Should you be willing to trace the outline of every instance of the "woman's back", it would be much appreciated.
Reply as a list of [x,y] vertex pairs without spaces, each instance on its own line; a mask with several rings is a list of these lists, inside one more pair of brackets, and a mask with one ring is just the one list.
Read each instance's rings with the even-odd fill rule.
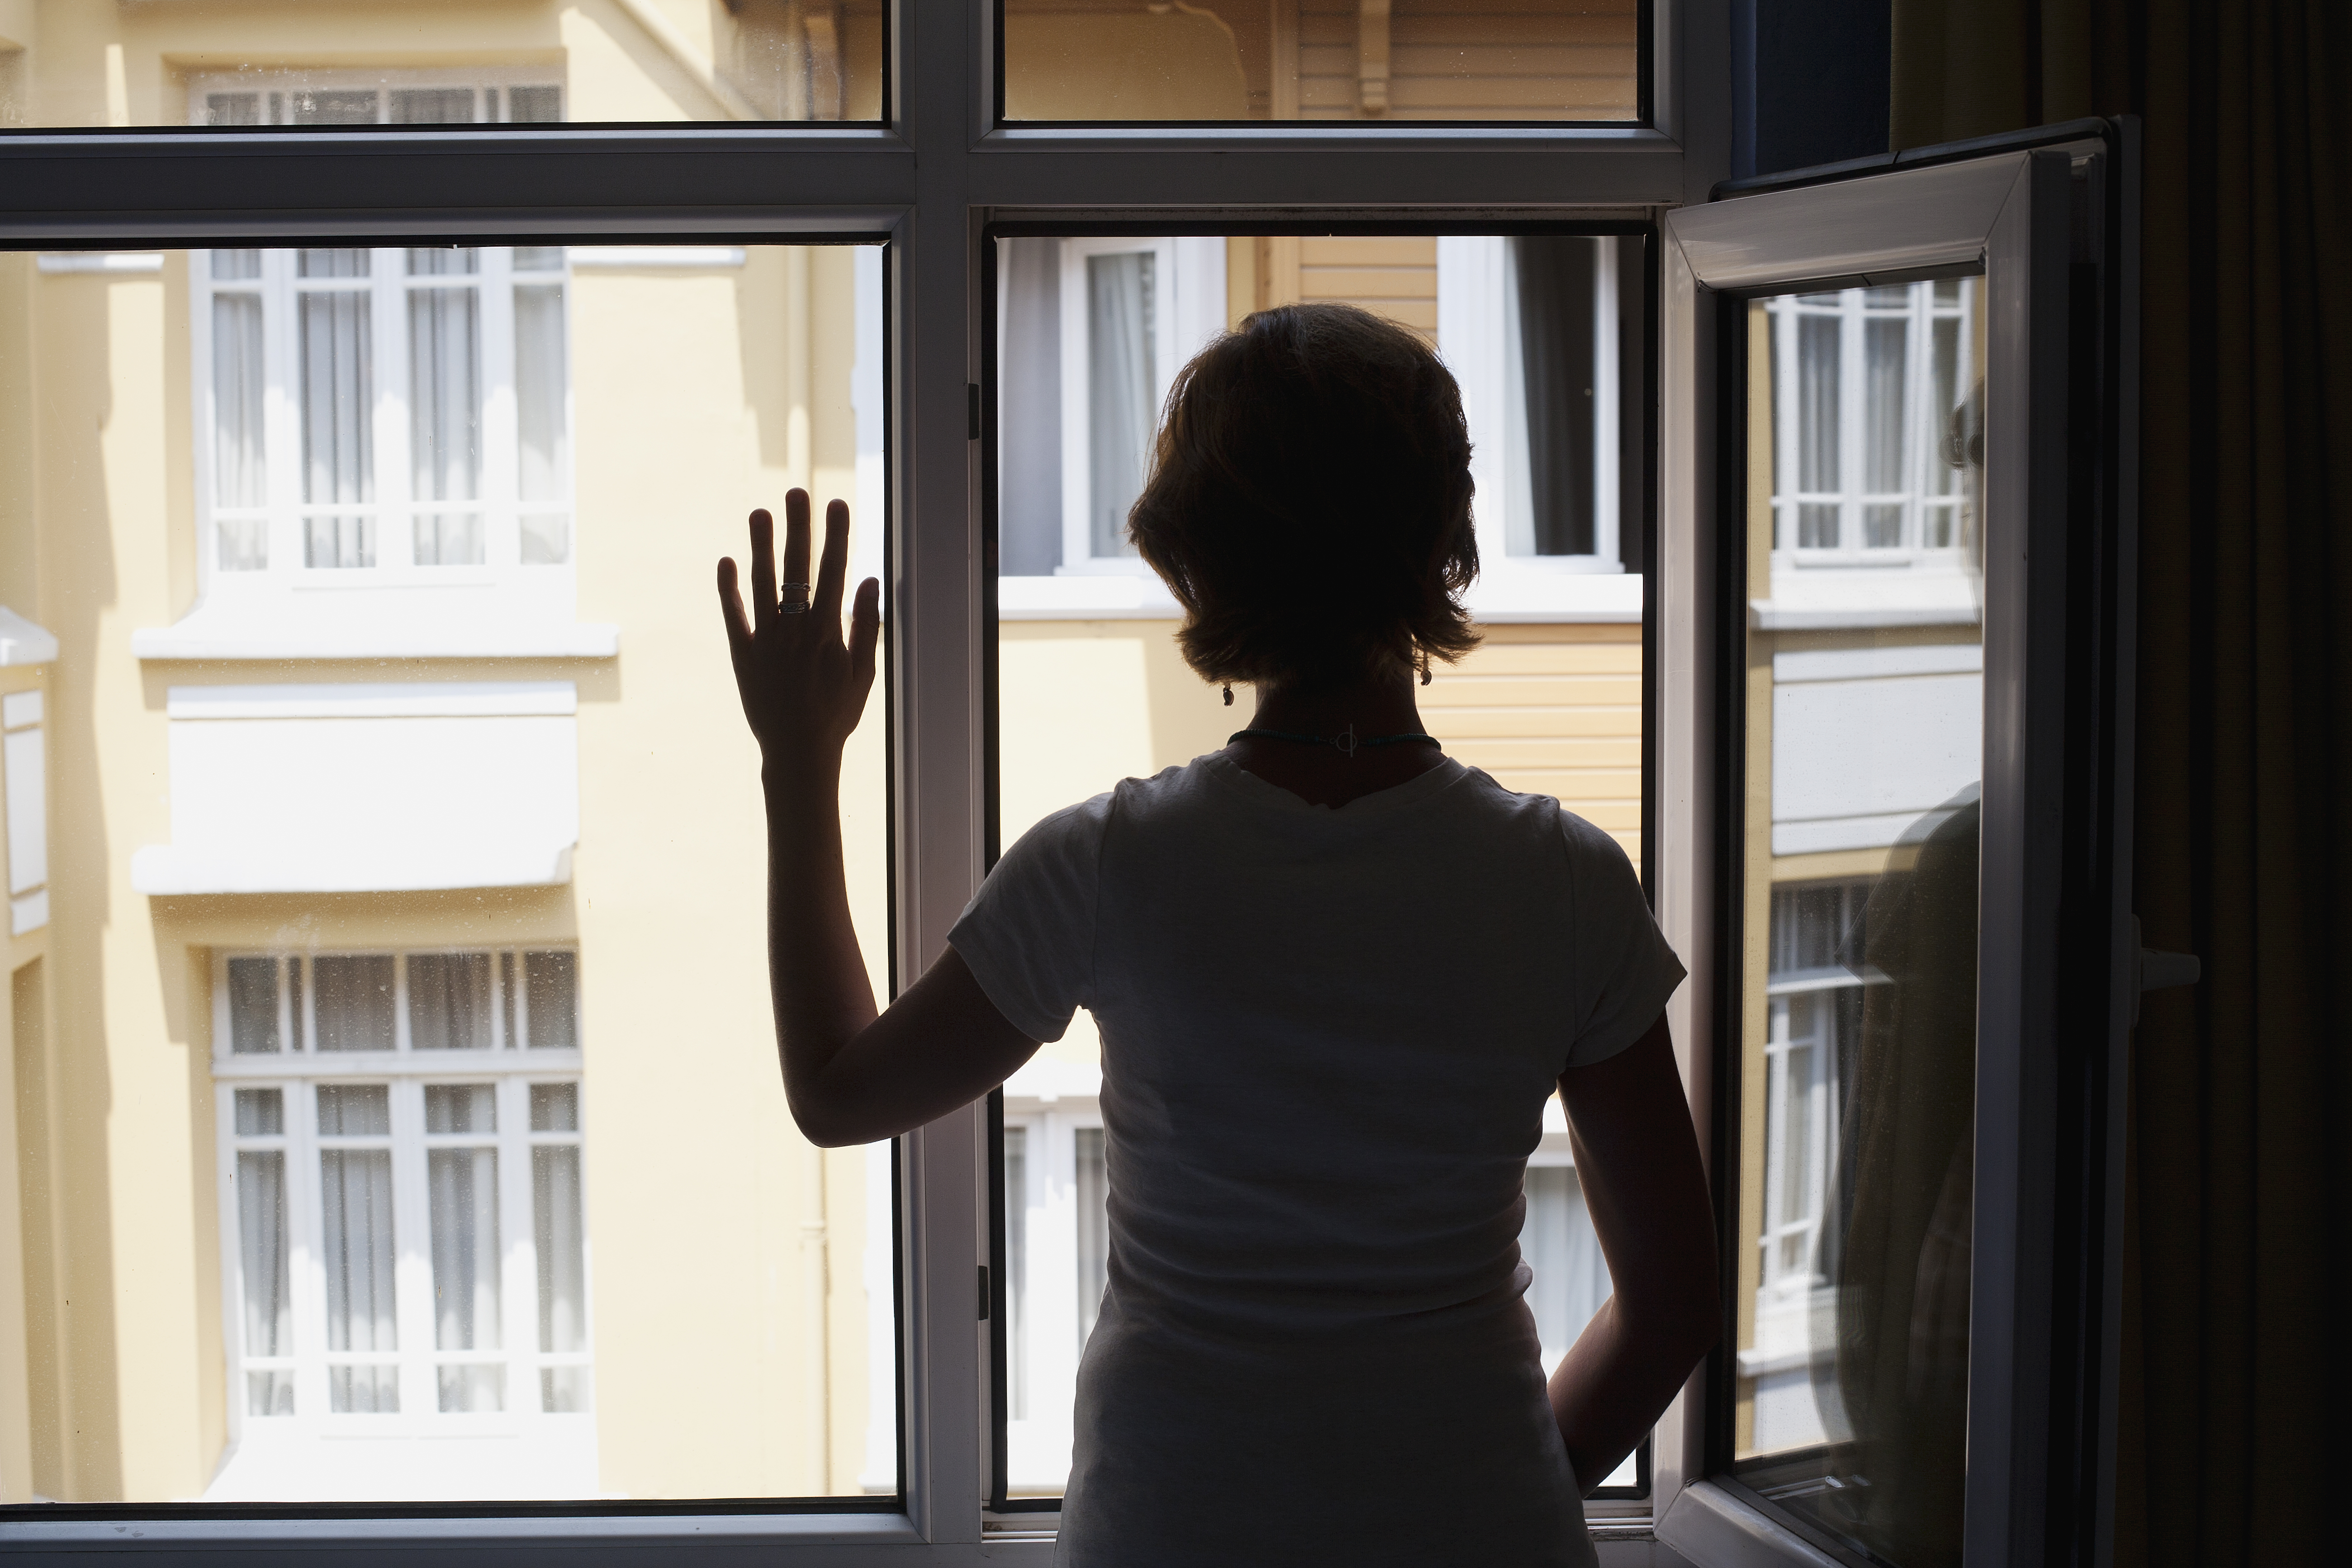
[[[1559,1072],[1629,1046],[1651,1023],[1682,971],[1657,934],[1622,850],[1548,797],[1516,795],[1453,761],[1335,811],[1308,804],[1214,753],[1056,815],[1024,838],[992,877],[950,940],[1007,1019],[1038,1037],[1058,1037],[1076,1005],[1090,1007],[1102,1035],[1110,1178],[1110,1286],[1081,1373],[1078,1446],[1065,1529],[1074,1563],[1185,1561],[1154,1509],[1117,1479],[1139,1446],[1155,1457],[1137,1485],[1168,1499],[1167,1469],[1198,1465],[1243,1485],[1237,1455],[1263,1445],[1281,1472],[1403,1463],[1462,1471],[1454,1484],[1499,1491],[1511,1561],[1576,1562],[1582,1532],[1560,1528],[1577,1500],[1545,1402],[1517,1247],[1524,1167]],[[1383,1370],[1376,1405],[1342,1417],[1329,1408],[1363,1356]],[[1199,1391],[1228,1380],[1244,1400],[1202,1405]],[[1394,1520],[1360,1550],[1402,1550]]]

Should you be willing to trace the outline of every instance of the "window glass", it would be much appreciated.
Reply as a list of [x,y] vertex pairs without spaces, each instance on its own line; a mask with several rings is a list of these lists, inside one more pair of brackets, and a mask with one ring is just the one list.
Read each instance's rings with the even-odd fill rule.
[[396,0],[333,6],[250,7],[232,12],[177,6],[118,6],[85,0],[47,0],[38,30],[27,17],[21,37],[0,33],[0,122],[51,127],[189,125],[228,128],[472,127],[580,122],[876,121],[881,113],[883,0],[735,0],[708,6],[659,0],[583,8],[561,0],[524,0],[497,7],[441,7],[424,19]]
[[1960,1534],[1967,1377],[1977,970],[1978,805],[1982,749],[1981,481],[1984,342],[1979,279],[1966,279],[1759,300],[1749,308],[1746,800],[1733,1461],[1739,1479],[1876,1560],[1908,1565],[1950,1562]]
[[[1203,342],[1257,308],[1310,300],[1355,302],[1433,342],[1461,382],[1474,444],[1483,577],[1471,595],[1486,642],[1419,693],[1424,720],[1451,752],[1517,790],[1555,795],[1640,856],[1642,709],[1639,455],[1644,242],[1639,236],[1014,237],[998,241],[998,828],[1004,847],[1054,810],[1221,747],[1251,710],[1243,688],[1232,707],[1184,667],[1174,645],[1178,608],[1122,536],[1169,384]],[[1099,1040],[1083,1011],[1062,1040],[1045,1046],[1004,1089],[1006,1480],[1012,1497],[1058,1496],[1068,1474],[1076,1369],[1104,1292],[1118,1154],[1102,1127]],[[1546,1368],[1555,1366],[1611,1289],[1555,1100],[1529,1170],[1523,1248]],[[1115,489],[1101,483],[1108,453],[1122,463]],[[1606,1485],[1636,1484],[1631,1459]]]
[[1641,6],[1633,0],[1223,0],[1157,5],[1141,0],[1002,0],[1003,113],[1011,121],[1625,121],[1639,113]]
[[[18,920],[14,1049],[22,1207],[2,1215],[39,1397],[27,1415],[32,1491],[64,1501],[320,1502],[884,1496],[898,1489],[890,1150],[811,1148],[793,1128],[777,1067],[765,968],[762,793],[709,589],[715,557],[746,552],[745,513],[803,483],[857,508],[856,571],[879,562],[881,259],[877,248],[620,246],[291,247],[0,255],[0,355],[31,395],[0,404],[0,485],[21,482],[23,548],[1,551],[12,873],[53,870],[55,946]],[[844,768],[845,842],[855,921],[878,984],[888,944],[880,688]],[[39,816],[16,741],[58,732],[45,763],[75,812]],[[22,666],[37,618],[58,640],[55,672]]]

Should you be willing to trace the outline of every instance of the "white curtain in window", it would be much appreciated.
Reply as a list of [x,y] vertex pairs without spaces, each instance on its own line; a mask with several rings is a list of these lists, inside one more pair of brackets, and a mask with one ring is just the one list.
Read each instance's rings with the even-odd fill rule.
[[1538,1326],[1547,1372],[1557,1364],[1612,1291],[1608,1271],[1581,1194],[1578,1174],[1571,1166],[1531,1166],[1526,1173],[1527,1205],[1520,1241],[1523,1257],[1533,1273],[1528,1300]]
[[[391,1352],[398,1347],[394,1298],[394,1240],[391,1151],[378,1148],[333,1148],[320,1151],[322,1245],[326,1290],[328,1353]],[[317,1093],[321,1136],[383,1135],[389,1133],[387,1090],[381,1086],[320,1086]],[[345,1365],[331,1368],[331,1406],[336,1412],[385,1412],[398,1409],[396,1370],[387,1365]]]
[[[518,494],[524,510],[521,531],[521,558],[523,564],[561,564],[569,557],[569,519],[563,510],[569,467],[566,351],[562,286],[551,284],[519,284],[513,291],[518,434]],[[519,247],[515,259],[519,269],[528,261],[560,267],[560,252],[543,258]]]
[[1076,1131],[1075,1204],[1077,1220],[1076,1271],[1077,1275],[1079,1342],[1082,1347],[1097,1321],[1107,1282],[1108,1247],[1108,1179],[1106,1133],[1101,1128],[1082,1128]]
[[1127,515],[1141,489],[1154,424],[1156,279],[1154,255],[1149,251],[1087,257],[1090,402],[1089,547],[1096,557],[1132,556],[1135,552],[1126,537]]
[[1027,1129],[1021,1127],[1006,1127],[1003,1135],[1007,1251],[1005,1289],[1008,1410],[1010,1419],[1026,1420],[1030,1414],[1027,1384],[1029,1358],[1025,1350],[1028,1258]]
[[[1842,324],[1837,317],[1806,314],[1798,321],[1799,385],[1797,416],[1799,420],[1797,489],[1810,493],[1835,492],[1843,489],[1840,464],[1840,374]],[[1799,545],[1809,548],[1835,548],[1841,543],[1837,503],[1800,503]]]
[[[478,564],[484,559],[482,520],[475,510],[436,511],[426,502],[478,500],[481,462],[480,300],[478,288],[467,283],[410,287],[408,300],[409,393],[412,496],[417,503],[414,560],[419,564]],[[478,253],[472,248],[412,247],[406,252],[409,277],[471,276],[478,271]]]
[[545,1353],[570,1353],[585,1351],[584,1232],[582,1205],[580,1151],[576,1145],[544,1145],[532,1150],[535,1244],[538,1261],[540,1348]]
[[244,1351],[250,1357],[278,1357],[291,1352],[288,1256],[284,1153],[275,1151],[248,1151],[238,1153],[236,1173],[244,1302]]
[[[212,298],[212,326],[215,437],[214,458],[214,500],[219,507],[260,507],[268,504],[263,416],[266,383],[263,353],[263,303],[257,292],[221,292]],[[261,519],[223,520],[218,527],[218,565],[225,570],[259,570],[267,566],[267,525]],[[219,258],[258,253],[215,252],[215,277],[219,276]]]
[[[445,1351],[483,1351],[499,1345],[500,1271],[498,1214],[498,1171],[496,1148],[429,1148],[427,1164],[436,1348]],[[494,1133],[495,1091],[489,1085],[426,1087],[427,1134]],[[494,1412],[501,1407],[501,1368],[492,1365],[446,1365],[438,1369],[438,1405],[443,1412]]]
[[388,954],[320,955],[311,961],[317,993],[315,1000],[317,1047],[320,1051],[386,1050],[395,1049],[394,957]]
[[492,1047],[492,994],[490,954],[487,952],[414,953],[407,958],[407,990],[411,1048],[418,1050],[474,1050]]
[[[372,321],[369,297],[364,291],[310,288],[298,291],[299,342],[305,501],[318,505],[357,506],[373,501],[372,413],[373,396]],[[373,521],[364,514],[306,518],[306,564],[314,567],[363,567],[374,564]],[[306,249],[299,252],[298,269],[303,279],[364,278],[369,274],[369,253],[362,249]]]

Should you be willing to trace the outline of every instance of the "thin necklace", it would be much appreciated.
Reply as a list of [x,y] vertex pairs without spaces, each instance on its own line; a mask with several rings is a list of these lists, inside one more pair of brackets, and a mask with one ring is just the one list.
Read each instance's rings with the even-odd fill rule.
[[1265,738],[1320,746],[1329,745],[1350,757],[1360,748],[1414,742],[1440,743],[1435,737],[1423,732],[1406,732],[1384,736],[1357,739],[1350,722],[1335,738],[1260,728],[1245,728],[1229,735],[1229,744],[1246,737]]

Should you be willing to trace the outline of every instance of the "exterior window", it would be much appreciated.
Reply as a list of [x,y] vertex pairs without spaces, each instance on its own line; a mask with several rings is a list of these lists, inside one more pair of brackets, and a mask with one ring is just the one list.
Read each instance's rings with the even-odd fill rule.
[[569,391],[564,326],[565,253],[557,247],[215,249],[190,253],[201,433],[199,497],[212,589],[234,593],[303,581],[446,581],[472,568],[472,582],[571,562]]
[[1978,280],[1962,279],[1781,297],[1769,300],[1771,373],[1774,378],[1773,470],[1774,549],[1806,563],[1948,562],[1969,544],[1962,483],[1969,432],[1948,420],[1980,374],[1977,331]]
[[383,71],[251,68],[235,73],[202,73],[190,79],[189,123],[215,127],[263,126],[354,127],[377,125],[559,121],[564,118],[562,88],[528,67],[464,74],[410,72],[388,82]]
[[49,923],[47,775],[44,692],[37,690],[11,692],[0,700],[0,791],[4,791],[10,935],[22,935]]
[[[332,1469],[310,1439],[338,1430],[392,1438],[425,1436],[447,1422],[498,1417],[499,1431],[593,1457],[592,1438],[537,1420],[588,1412],[590,1364],[573,953],[563,949],[220,956],[215,973],[215,1065],[223,1151],[223,1224],[234,1406],[243,1436],[214,1495],[308,1493],[307,1476]],[[374,1456],[405,1489],[429,1463],[397,1445]],[[320,1496],[349,1495],[345,1477]]]

